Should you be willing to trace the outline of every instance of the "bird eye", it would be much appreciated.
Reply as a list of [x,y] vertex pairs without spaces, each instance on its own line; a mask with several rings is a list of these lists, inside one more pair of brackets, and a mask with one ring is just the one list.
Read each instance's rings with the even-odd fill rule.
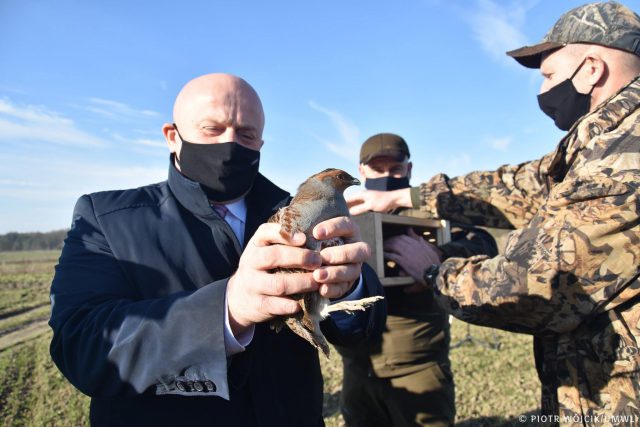
[[343,180],[347,180],[347,179],[345,175],[346,174],[341,173],[340,172],[337,176],[338,179]]

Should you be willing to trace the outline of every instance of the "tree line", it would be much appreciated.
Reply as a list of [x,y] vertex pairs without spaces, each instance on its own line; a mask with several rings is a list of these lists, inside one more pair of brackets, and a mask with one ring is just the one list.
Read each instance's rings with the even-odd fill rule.
[[0,251],[19,251],[42,250],[48,250],[61,249],[67,233],[65,229],[48,232],[29,232],[25,233],[11,232],[0,235]]

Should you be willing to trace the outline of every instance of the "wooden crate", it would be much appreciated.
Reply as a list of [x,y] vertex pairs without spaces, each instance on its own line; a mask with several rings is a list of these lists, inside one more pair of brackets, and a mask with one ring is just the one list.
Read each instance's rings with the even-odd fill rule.
[[423,236],[427,242],[437,245],[441,245],[450,241],[450,231],[449,222],[445,220],[430,219],[372,212],[368,212],[351,218],[359,225],[363,241],[369,244],[373,254],[367,262],[375,271],[384,286],[398,286],[412,284],[413,278],[405,276],[395,276],[392,267],[388,264],[395,264],[383,258],[383,241],[393,236],[406,233],[408,227],[412,227],[417,234]]

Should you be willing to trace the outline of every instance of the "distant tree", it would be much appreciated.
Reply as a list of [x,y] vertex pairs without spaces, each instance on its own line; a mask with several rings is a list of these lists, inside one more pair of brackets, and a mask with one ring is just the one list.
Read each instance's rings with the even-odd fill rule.
[[49,232],[34,232],[26,233],[10,232],[0,236],[0,251],[16,251],[39,250],[48,250],[61,249],[68,230],[63,229]]

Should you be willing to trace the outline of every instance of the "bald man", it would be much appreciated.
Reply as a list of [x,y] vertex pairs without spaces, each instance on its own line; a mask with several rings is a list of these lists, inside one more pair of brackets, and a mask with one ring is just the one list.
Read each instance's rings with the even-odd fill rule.
[[505,254],[492,258],[451,258],[426,270],[408,258],[396,259],[403,269],[414,277],[426,279],[434,289],[436,298],[457,317],[472,323],[533,335],[536,365],[542,385],[542,414],[549,416],[535,420],[554,425],[634,425],[640,421],[640,93],[640,16],[617,2],[587,4],[571,10],[562,16],[539,44],[507,52],[525,67],[539,68],[543,78],[538,103],[560,129],[569,131],[554,151],[540,159],[514,166],[504,165],[496,171],[476,172],[452,179],[441,173],[417,188],[386,192],[370,192],[352,197],[353,214],[363,210],[386,210],[399,206],[418,207],[427,214],[459,222],[518,229],[509,235]]
[[[51,288],[52,358],[64,375],[81,391],[91,397],[90,421],[93,426],[229,425],[234,426],[322,426],[322,383],[317,350],[287,329],[275,334],[267,325],[274,316],[292,314],[301,308],[288,296],[316,290],[328,298],[349,298],[348,292],[366,296],[380,293],[379,283],[372,271],[360,269],[369,252],[352,221],[342,216],[316,225],[313,234],[327,238],[342,236],[352,243],[315,252],[302,248],[305,236],[299,232],[289,242],[280,235],[278,224],[264,224],[268,218],[290,201],[290,195],[273,184],[258,172],[265,118],[256,90],[240,78],[224,74],[209,74],[189,81],[178,95],[173,110],[174,123],[164,125],[162,130],[171,152],[168,181],[135,189],[89,194],[79,198]],[[325,320],[322,330],[329,340],[343,345],[357,344],[378,333],[384,322],[384,307],[376,306],[360,315]],[[274,268],[297,268],[306,272],[270,274]]]

